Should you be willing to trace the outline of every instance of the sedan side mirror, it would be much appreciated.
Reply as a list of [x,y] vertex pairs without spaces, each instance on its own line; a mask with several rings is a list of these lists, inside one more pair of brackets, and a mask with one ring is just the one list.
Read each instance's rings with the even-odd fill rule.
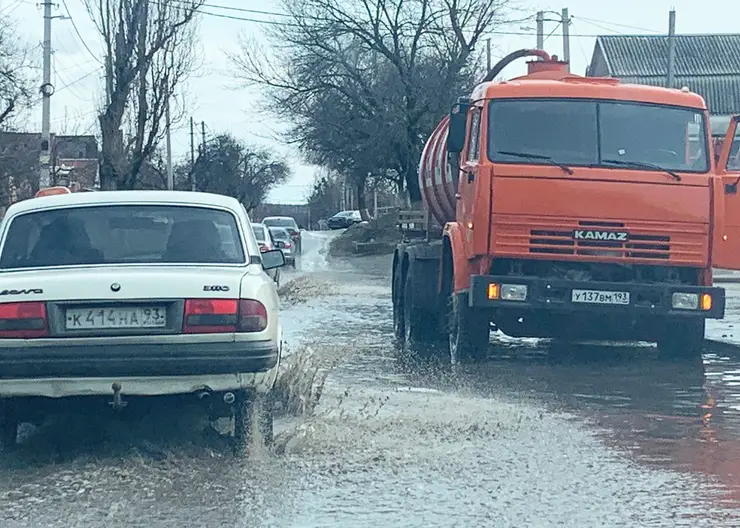
[[272,250],[266,251],[261,254],[262,258],[262,263],[263,269],[268,270],[277,268],[281,267],[285,265],[285,257],[283,253],[280,249]]

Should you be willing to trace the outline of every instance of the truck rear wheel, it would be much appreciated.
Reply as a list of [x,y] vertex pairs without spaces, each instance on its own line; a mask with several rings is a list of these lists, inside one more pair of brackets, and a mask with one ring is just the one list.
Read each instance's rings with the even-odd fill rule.
[[666,324],[658,341],[659,356],[663,359],[694,359],[701,358],[702,349],[705,333],[705,320],[698,321],[688,321],[670,322]]
[[[434,311],[422,308],[419,304],[417,296],[413,286],[414,280],[412,273],[413,267],[409,267],[403,289],[402,314],[403,319],[402,323],[404,340],[408,345],[421,344],[429,344],[438,340],[439,335],[439,331],[437,327],[438,319]],[[418,350],[417,352],[426,352],[426,350]]]
[[452,364],[481,361],[487,357],[490,340],[490,318],[484,311],[471,309],[468,304],[468,292],[453,293],[449,296],[448,309],[448,337],[450,360]]

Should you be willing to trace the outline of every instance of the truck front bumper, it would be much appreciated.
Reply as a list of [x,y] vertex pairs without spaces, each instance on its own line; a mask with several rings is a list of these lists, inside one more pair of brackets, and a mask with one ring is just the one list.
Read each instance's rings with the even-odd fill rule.
[[[529,277],[477,275],[471,277],[469,296],[470,307],[501,310],[550,312],[555,313],[579,313],[617,315],[700,318],[720,319],[724,317],[725,305],[725,292],[724,288],[640,283],[621,283],[582,281]],[[692,307],[695,299],[697,307]]]

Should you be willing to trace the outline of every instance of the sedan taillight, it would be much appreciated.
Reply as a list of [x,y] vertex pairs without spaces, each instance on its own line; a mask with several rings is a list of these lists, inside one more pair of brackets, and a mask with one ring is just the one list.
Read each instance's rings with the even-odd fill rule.
[[0,338],[35,338],[48,336],[48,330],[46,306],[44,302],[21,302],[19,303],[6,303],[0,304]]
[[245,332],[259,332],[267,328],[268,319],[266,307],[260,302],[256,300],[244,299],[239,301],[239,330]]
[[223,333],[246,332],[258,332],[264,330],[267,326],[267,310],[260,301],[248,299],[187,299],[185,303],[184,323],[183,328],[183,333]]

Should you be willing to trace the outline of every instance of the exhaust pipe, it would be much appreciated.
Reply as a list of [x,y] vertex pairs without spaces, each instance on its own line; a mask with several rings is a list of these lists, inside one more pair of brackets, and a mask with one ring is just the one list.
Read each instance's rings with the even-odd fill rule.
[[224,403],[225,403],[229,405],[233,404],[235,400],[235,396],[232,392],[228,392],[224,394],[223,399]]

